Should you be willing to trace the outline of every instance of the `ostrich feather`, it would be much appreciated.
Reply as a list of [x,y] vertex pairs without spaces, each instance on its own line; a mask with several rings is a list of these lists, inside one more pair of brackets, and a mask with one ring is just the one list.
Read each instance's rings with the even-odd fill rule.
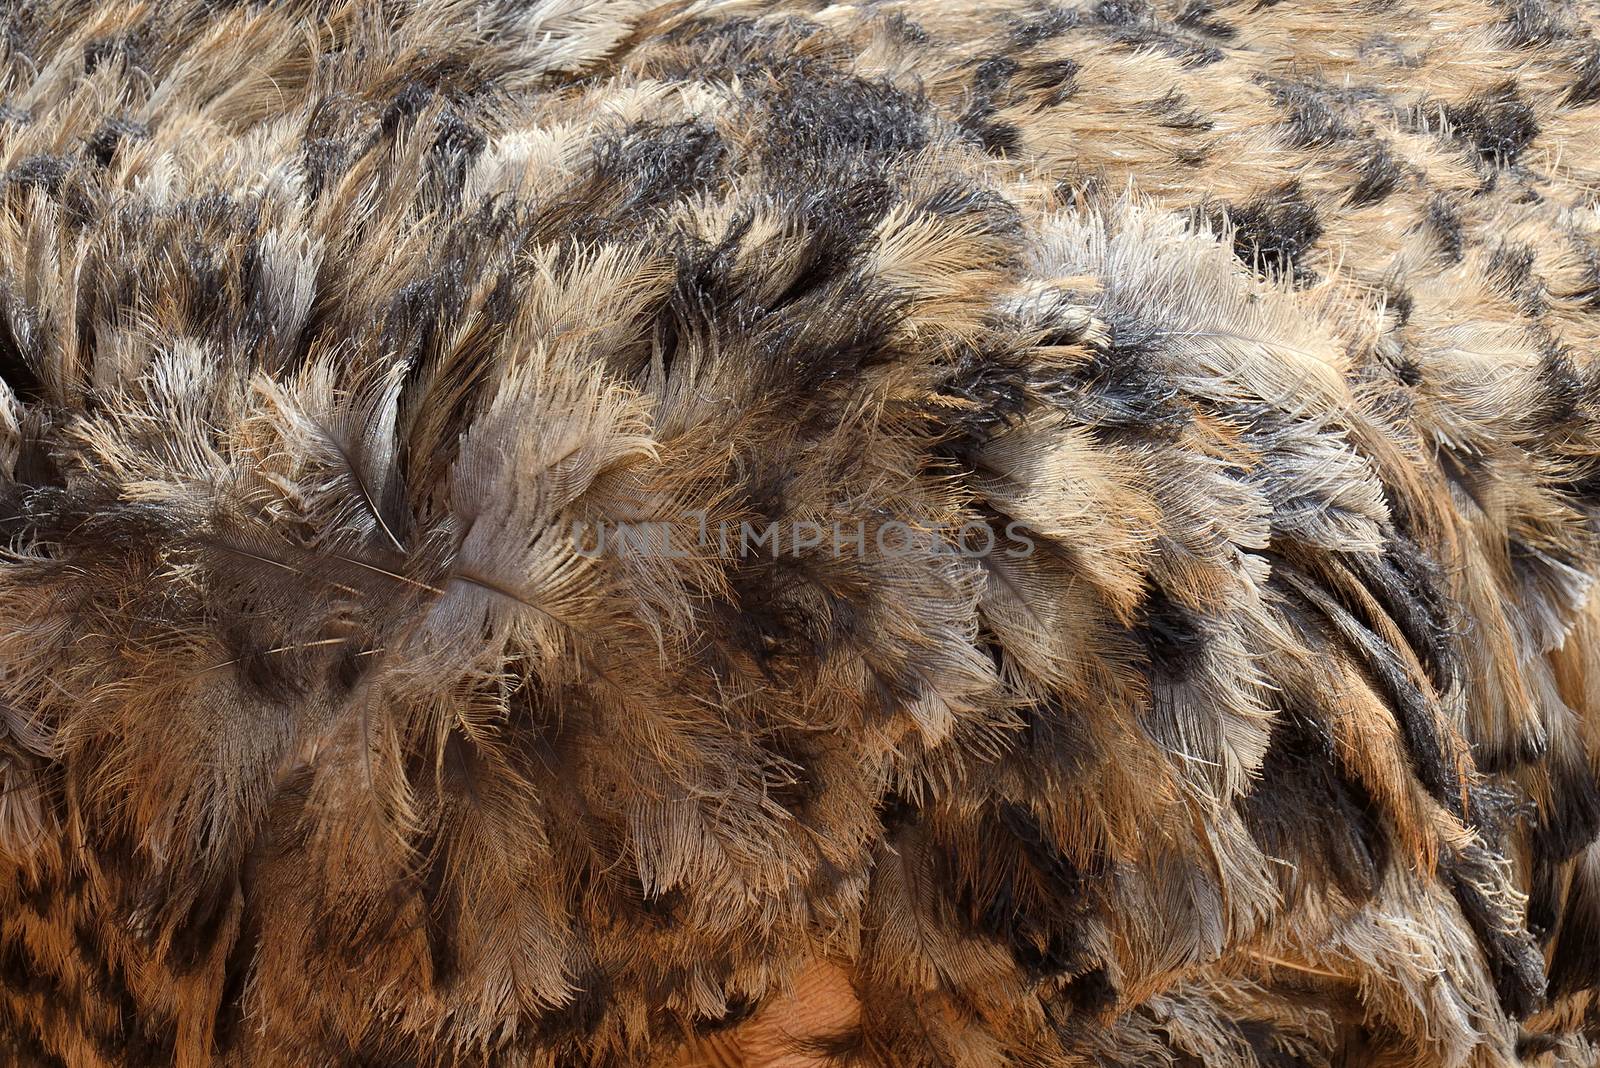
[[1600,284],[1600,12],[1582,0],[1362,2],[627,0],[16,0],[0,10],[0,1062],[35,1068],[387,1065],[1107,1066],[1590,1065],[1600,1053]]

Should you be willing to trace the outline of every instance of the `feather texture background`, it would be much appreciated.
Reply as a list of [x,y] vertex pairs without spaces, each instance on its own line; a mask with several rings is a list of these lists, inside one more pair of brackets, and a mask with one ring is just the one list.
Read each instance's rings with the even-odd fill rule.
[[[0,1042],[18,1065],[612,1065],[704,1062],[775,1028],[821,984],[859,1000],[788,1056],[869,1065],[1585,1065],[1600,1047],[1600,604],[1590,595],[1600,556],[1600,7],[1562,1],[1293,3],[707,0],[345,0],[245,3],[19,0],[0,10]],[[575,531],[668,530],[590,552]],[[786,538],[754,545],[693,536],[744,525]]]

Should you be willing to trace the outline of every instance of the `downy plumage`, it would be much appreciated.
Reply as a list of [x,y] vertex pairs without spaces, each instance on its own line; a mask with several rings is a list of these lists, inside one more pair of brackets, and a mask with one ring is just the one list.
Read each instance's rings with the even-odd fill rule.
[[1600,550],[1600,8],[1581,0],[1146,2],[644,0],[11,0],[0,16],[0,1040],[15,1065],[649,1065],[722,1061],[822,987],[851,1004],[789,1053],[792,1063],[991,1066],[1588,1065],[1600,1044],[1600,601],[1591,596]]

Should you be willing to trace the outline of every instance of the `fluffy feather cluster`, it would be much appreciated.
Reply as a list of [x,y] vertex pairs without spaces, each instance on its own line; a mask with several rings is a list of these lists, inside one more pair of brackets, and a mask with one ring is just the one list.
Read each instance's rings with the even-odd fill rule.
[[[860,1010],[795,1055],[881,1066],[1590,1065],[1600,1044],[1600,601],[1590,597],[1600,546],[1600,9],[1560,0],[1197,1],[444,0],[17,0],[0,9],[0,1042],[20,1066],[653,1065],[710,1056],[821,971],[852,991]],[[616,540],[597,553],[573,532],[648,524],[661,530],[778,529],[783,541]],[[851,535],[794,545],[801,523]]]

